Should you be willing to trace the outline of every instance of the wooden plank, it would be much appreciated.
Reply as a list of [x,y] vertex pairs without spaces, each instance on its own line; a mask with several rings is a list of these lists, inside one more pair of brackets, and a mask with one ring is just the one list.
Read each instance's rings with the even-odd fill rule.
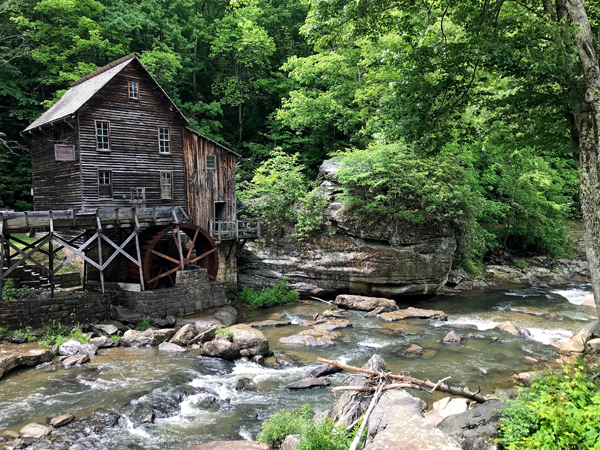
[[22,264],[24,262],[28,260],[32,261],[47,273],[48,269],[44,266],[32,256],[37,250],[47,242],[49,236],[46,236],[38,241],[38,245],[27,252],[24,252],[20,249],[11,243],[10,240],[6,240],[7,246],[14,248],[19,253],[23,256],[17,263],[12,265],[4,274],[4,277],[6,277]]
[[55,235],[53,237],[54,240],[72,252],[72,254],[67,257],[54,271],[57,272],[76,256],[80,257],[86,262],[87,262],[99,270],[100,270],[101,266],[86,255],[85,251],[92,242],[98,238],[98,231],[83,244],[78,248],[73,247],[65,242],[60,238]]

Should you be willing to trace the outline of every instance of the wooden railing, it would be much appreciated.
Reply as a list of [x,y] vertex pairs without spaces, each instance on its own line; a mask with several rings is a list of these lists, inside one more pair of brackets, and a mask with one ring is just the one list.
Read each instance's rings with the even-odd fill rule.
[[231,221],[211,220],[209,224],[209,231],[213,239],[217,241],[229,240],[252,239],[260,238],[260,218],[253,218],[251,219],[243,219],[235,221]]

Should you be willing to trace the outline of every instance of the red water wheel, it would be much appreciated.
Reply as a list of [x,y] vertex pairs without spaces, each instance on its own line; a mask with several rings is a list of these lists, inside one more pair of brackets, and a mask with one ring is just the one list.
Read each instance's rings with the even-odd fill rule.
[[[205,230],[193,224],[182,224],[178,225],[172,225],[165,228],[151,227],[140,234],[139,239],[145,288],[150,290],[175,286],[176,271],[184,270],[187,266],[197,266],[206,269],[210,279],[215,279],[218,269],[218,254],[216,246],[213,240]],[[139,282],[139,268],[134,263],[129,262],[128,271],[131,279],[135,282]],[[182,233],[187,236],[189,240],[182,239]]]

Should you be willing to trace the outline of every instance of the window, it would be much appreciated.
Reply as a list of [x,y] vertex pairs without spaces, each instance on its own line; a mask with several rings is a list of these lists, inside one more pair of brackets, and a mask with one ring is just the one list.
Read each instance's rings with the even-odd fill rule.
[[161,128],[163,127],[159,128],[159,153],[164,154],[170,154],[170,128]]
[[132,99],[139,99],[138,92],[138,82],[134,81],[129,81],[129,98]]
[[109,150],[109,122],[104,122],[96,121],[96,128],[97,150]]
[[206,158],[206,168],[209,169],[216,169],[216,156],[214,155],[208,155]]
[[166,199],[172,199],[172,172],[161,172],[160,177],[161,183],[161,198]]
[[226,204],[226,202],[216,202],[214,203],[215,209],[215,220],[219,220],[221,221],[225,220]]
[[99,198],[112,198],[113,196],[112,175],[112,171],[103,171],[99,170],[98,173],[98,194]]

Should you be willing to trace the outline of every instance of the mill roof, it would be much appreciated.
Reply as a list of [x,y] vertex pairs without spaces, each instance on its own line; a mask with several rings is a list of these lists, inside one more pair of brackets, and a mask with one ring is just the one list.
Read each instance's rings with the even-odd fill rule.
[[[133,61],[137,59],[134,53],[121,58],[108,64],[72,83],[70,88],[59,100],[37,119],[27,127],[24,131],[28,131],[68,117],[76,112],[84,105],[100,90],[111,80]],[[185,121],[189,124],[185,117],[156,81],[148,72],[140,62],[140,65],[146,72],[160,90]]]

